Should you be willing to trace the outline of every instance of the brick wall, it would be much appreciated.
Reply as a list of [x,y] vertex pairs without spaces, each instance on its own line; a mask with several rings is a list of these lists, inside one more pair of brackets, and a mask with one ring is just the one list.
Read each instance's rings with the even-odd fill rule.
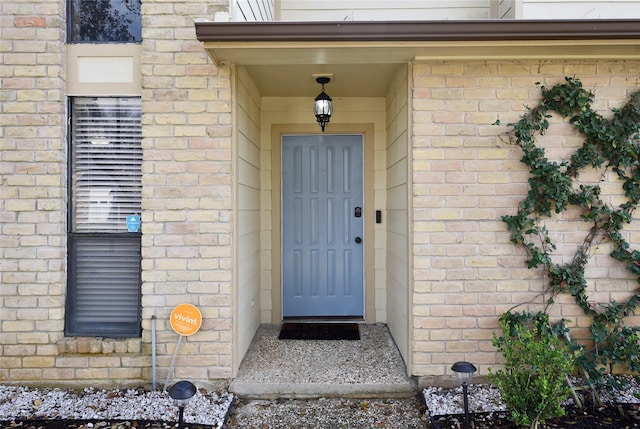
[[153,315],[158,319],[158,356],[159,376],[164,378],[178,337],[170,327],[168,321],[170,311],[177,304],[188,301],[202,311],[203,323],[200,331],[182,343],[176,362],[176,377],[197,380],[227,378],[231,377],[232,339],[231,258],[232,254],[231,97],[230,68],[215,68],[195,35],[194,19],[202,18],[213,19],[216,12],[227,11],[228,0],[183,2],[142,1],[143,29],[142,87],[143,131],[143,157],[142,270],[143,342],[150,343],[150,320]]
[[229,68],[216,69],[195,36],[194,19],[211,19],[216,12],[227,11],[228,1],[142,2],[143,25],[142,94],[144,163],[142,231],[143,307],[143,339],[64,338],[64,305],[66,285],[66,182],[67,158],[65,72],[65,2],[61,0],[30,1],[0,3],[2,34],[0,49],[2,54],[0,119],[2,187],[0,205],[1,227],[0,272],[0,381],[45,384],[115,385],[148,382],[151,378],[151,316],[157,317],[158,378],[164,378],[178,337],[168,324],[169,311],[178,303],[189,302],[199,307],[204,317],[201,331],[183,342],[176,364],[175,376],[199,380],[227,378],[231,375],[231,90]]
[[[504,135],[508,127],[491,125],[498,117],[503,124],[517,121],[525,104],[533,108],[541,97],[535,81],[549,87],[564,81],[564,76],[574,76],[581,79],[585,87],[595,93],[594,109],[610,117],[610,110],[623,104],[631,93],[639,89],[640,62],[485,61],[481,62],[438,62],[415,64],[413,78],[413,140],[414,294],[414,337],[415,345],[412,374],[427,376],[444,376],[454,361],[467,360],[477,364],[482,374],[499,360],[491,341],[492,333],[498,329],[497,321],[501,314],[519,303],[533,303],[520,309],[539,310],[542,300],[538,295],[544,284],[539,271],[525,269],[523,251],[509,242],[509,235],[500,217],[505,214],[513,214],[528,190],[528,169],[519,161],[522,155],[519,148],[508,144]],[[589,273],[591,297],[602,302],[625,299],[638,285],[625,271],[611,262],[605,246],[600,246]],[[545,147],[550,158],[569,157],[583,140],[567,124],[553,118],[554,124],[544,138],[538,139],[538,144]],[[558,249],[558,258],[572,257],[576,245],[584,234],[585,224],[570,215],[548,222],[554,240],[566,244]],[[586,339],[589,322],[569,296],[564,296],[552,310],[552,316],[571,318],[571,325],[582,328],[573,334]],[[624,231],[634,243],[640,242],[640,225],[632,224]],[[580,176],[585,181],[599,181],[600,171]],[[606,190],[619,195],[620,187]]]
[[0,64],[0,180],[0,360],[0,382],[11,380],[39,380],[49,377],[56,364],[56,343],[62,336],[64,319],[65,223],[66,168],[63,48],[64,34],[64,2],[60,0],[44,0],[27,2],[0,2]]

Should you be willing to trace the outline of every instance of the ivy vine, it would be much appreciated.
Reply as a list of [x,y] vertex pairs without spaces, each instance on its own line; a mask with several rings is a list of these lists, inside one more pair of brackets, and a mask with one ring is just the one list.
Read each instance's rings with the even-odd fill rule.
[[[596,246],[601,243],[610,242],[612,249],[610,256],[619,261],[640,281],[640,251],[633,249],[622,233],[625,224],[629,224],[640,201],[640,91],[634,92],[622,108],[612,110],[614,116],[608,120],[592,109],[594,94],[584,88],[579,79],[566,77],[565,82],[549,88],[538,84],[543,98],[535,108],[529,108],[517,123],[509,123],[511,142],[523,150],[521,161],[530,169],[529,188],[526,198],[519,203],[517,214],[502,217],[510,233],[511,242],[525,248],[527,256],[526,264],[529,269],[541,268],[549,282],[544,294],[549,296],[545,303],[545,313],[560,293],[571,294],[584,313],[592,318],[591,337],[594,347],[584,353],[581,364],[594,377],[606,366],[610,370],[615,364],[625,363],[631,371],[640,371],[640,347],[638,343],[639,327],[630,327],[625,324],[624,318],[635,313],[640,303],[640,291],[636,291],[626,302],[593,303],[588,297],[585,269]],[[590,229],[570,263],[554,263],[551,255],[556,248],[544,221],[572,207],[578,207],[583,221],[590,224]],[[569,121],[584,137],[584,143],[568,160],[552,161],[547,158],[544,149],[536,145],[536,137],[544,134],[550,125],[549,120],[554,112]],[[603,181],[608,171],[615,172],[622,185],[626,201],[617,206],[603,201],[599,184],[581,184],[578,179],[581,171],[589,167],[601,169]]]

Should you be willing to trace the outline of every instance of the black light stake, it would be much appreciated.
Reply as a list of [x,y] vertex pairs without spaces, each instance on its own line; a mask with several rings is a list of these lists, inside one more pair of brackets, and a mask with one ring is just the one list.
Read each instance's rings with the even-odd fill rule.
[[316,117],[317,121],[321,127],[323,134],[327,124],[329,123],[332,113],[332,100],[324,91],[324,85],[330,82],[330,78],[325,76],[316,78],[316,82],[322,85],[322,90],[320,94],[315,98],[314,109],[314,113]]
[[196,393],[197,390],[195,385],[188,381],[182,381],[175,383],[169,390],[169,395],[175,402],[179,409],[178,429],[182,428],[184,409],[186,405],[193,397]]
[[451,370],[455,372],[462,386],[463,390],[464,411],[465,417],[465,429],[469,429],[469,421],[468,398],[468,387],[473,377],[473,373],[477,371],[477,369],[474,365],[469,362],[464,361],[460,361],[453,364]]

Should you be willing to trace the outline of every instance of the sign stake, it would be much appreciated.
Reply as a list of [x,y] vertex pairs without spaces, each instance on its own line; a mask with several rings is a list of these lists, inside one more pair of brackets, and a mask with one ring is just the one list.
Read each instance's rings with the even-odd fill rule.
[[171,312],[170,317],[170,324],[172,328],[179,336],[173,355],[164,385],[163,391],[165,391],[170,378],[172,375],[177,354],[183,337],[193,335],[200,329],[202,322],[202,315],[198,308],[190,304],[185,303],[177,305]]

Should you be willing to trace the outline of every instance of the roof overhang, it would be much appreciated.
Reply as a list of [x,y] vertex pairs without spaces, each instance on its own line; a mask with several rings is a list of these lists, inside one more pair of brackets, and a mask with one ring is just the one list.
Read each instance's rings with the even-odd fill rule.
[[[332,82],[332,90],[345,96],[372,95],[371,88],[379,87],[400,64],[432,60],[462,60],[527,59],[531,60],[600,59],[621,60],[640,59],[640,19],[628,20],[525,20],[352,22],[195,22],[196,34],[216,64],[233,64],[246,66],[264,95],[291,96],[295,94],[310,96],[316,90],[310,74],[328,72],[335,73],[338,78]],[[296,86],[293,76],[304,76],[305,81]],[[348,74],[348,79],[341,79],[345,84],[341,89],[339,78]],[[275,78],[280,82],[266,82]]]
[[598,58],[621,59],[640,58],[640,20],[485,20],[481,21],[307,22],[262,22],[244,23],[222,22],[196,22],[196,35],[217,62],[248,65],[263,64],[323,64],[348,61],[352,63],[403,63],[425,59],[509,59]]

